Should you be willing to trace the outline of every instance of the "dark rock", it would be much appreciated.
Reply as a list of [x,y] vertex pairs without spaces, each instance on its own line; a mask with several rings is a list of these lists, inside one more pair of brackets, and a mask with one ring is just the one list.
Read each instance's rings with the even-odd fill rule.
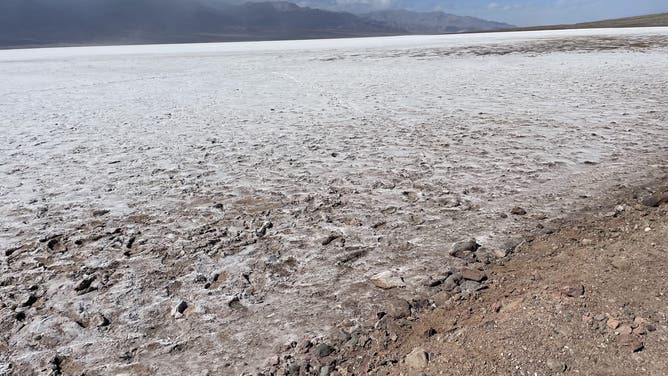
[[111,211],[106,209],[102,209],[100,210],[95,210],[92,212],[93,216],[97,217],[106,215],[107,214]]
[[650,207],[657,207],[664,203],[668,203],[668,191],[666,192],[657,192],[645,198],[641,201],[643,205]]
[[515,207],[511,209],[511,214],[516,215],[521,215],[519,216],[525,215],[527,214],[526,210],[520,207]]
[[324,357],[328,356],[334,352],[335,348],[325,343],[320,343],[316,348],[316,352],[319,357]]
[[182,301],[176,306],[175,311],[180,314],[183,314],[186,309],[188,308],[188,304],[184,301]]
[[24,307],[29,307],[33,305],[37,300],[37,298],[35,295],[31,294],[30,294],[21,302],[21,306]]
[[238,310],[245,310],[246,308],[241,302],[241,301],[238,296],[237,298],[235,295],[228,303],[228,306],[233,309]]
[[60,356],[56,355],[53,359],[51,359],[49,363],[52,371],[52,374],[57,375],[61,375],[62,373],[61,365],[63,360]]
[[340,235],[335,234],[331,234],[322,240],[321,244],[324,246],[328,245],[332,242],[340,237]]
[[267,221],[261,227],[255,231],[257,237],[262,237],[266,235],[267,230],[272,228],[274,223]]
[[299,376],[300,374],[300,370],[301,368],[299,364],[291,364],[287,369],[287,375],[292,376]]
[[26,317],[26,316],[25,312],[21,311],[19,312],[17,312],[14,317],[18,321],[23,321]]
[[80,292],[88,289],[96,278],[96,276],[95,275],[84,278],[74,287],[75,291],[79,291]]
[[136,242],[136,237],[132,236],[134,237],[129,237],[131,238],[127,241],[126,246],[127,249],[131,249],[134,244],[135,240]]
[[424,336],[427,337],[431,337],[437,334],[437,333],[436,329],[432,328],[428,328],[424,333]]
[[94,322],[95,326],[99,328],[101,327],[105,327],[110,325],[110,322],[108,318],[101,314],[97,314],[94,320]]

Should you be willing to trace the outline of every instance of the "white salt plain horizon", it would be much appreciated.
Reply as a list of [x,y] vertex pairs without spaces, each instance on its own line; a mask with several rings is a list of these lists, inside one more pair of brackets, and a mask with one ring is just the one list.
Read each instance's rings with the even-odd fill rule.
[[[20,309],[26,317],[19,322],[9,304],[1,308],[1,342],[10,352],[0,354],[0,363],[11,362],[25,372],[46,368],[56,352],[93,373],[205,373],[238,374],[258,368],[281,345],[294,340],[327,338],[336,328],[352,331],[365,327],[390,298],[430,297],[424,281],[464,262],[447,254],[452,242],[473,236],[487,248],[496,248],[541,226],[549,231],[551,220],[574,214],[617,189],[665,176],[668,147],[668,27],[347,39],[343,40],[66,48],[0,51],[0,275],[0,301],[20,304],[23,294],[35,294],[39,303]],[[386,292],[373,287],[368,277],[388,269],[404,278],[407,288]],[[506,215],[514,205],[527,209],[527,216]],[[188,306],[183,316],[174,310],[183,300]],[[98,328],[100,314],[111,324]]]

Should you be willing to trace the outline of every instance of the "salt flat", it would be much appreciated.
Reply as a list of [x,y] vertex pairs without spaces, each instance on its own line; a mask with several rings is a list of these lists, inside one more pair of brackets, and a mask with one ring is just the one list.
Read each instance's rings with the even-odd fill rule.
[[[430,299],[425,281],[465,262],[447,254],[451,243],[471,236],[492,250],[538,226],[549,231],[549,220],[578,211],[603,192],[665,173],[668,148],[668,27],[353,39],[349,40],[71,48],[0,51],[0,294],[0,362],[28,372],[45,370],[57,354],[67,366],[96,373],[173,374],[239,373],[260,367],[279,345],[308,338],[326,338],[337,327],[352,332],[364,327],[391,297]],[[372,286],[368,277],[388,269],[403,277],[407,287],[388,292]],[[509,215],[515,205],[525,208],[527,216]],[[188,305],[183,314],[173,312],[183,300]]]

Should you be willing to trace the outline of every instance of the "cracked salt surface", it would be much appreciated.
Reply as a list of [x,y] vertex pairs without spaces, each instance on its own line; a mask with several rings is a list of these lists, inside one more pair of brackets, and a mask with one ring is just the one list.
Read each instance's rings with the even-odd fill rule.
[[[383,306],[384,295],[368,278],[389,269],[405,278],[407,296],[422,295],[423,280],[462,262],[447,255],[451,243],[472,236],[491,248],[547,219],[574,212],[587,204],[587,199],[619,184],[650,178],[664,172],[668,140],[668,28],[639,29],[570,31],[196,45],[96,47],[0,51],[0,277],[0,363],[13,362],[18,370],[46,370],[57,352],[72,366],[98,373],[173,374],[211,370],[232,374],[259,367],[277,346],[289,340],[323,335],[343,320],[366,320]],[[517,205],[526,209],[529,215],[500,217]],[[38,299],[26,308],[18,303],[30,292]],[[93,276],[90,286],[78,290],[74,287]],[[98,327],[99,313],[109,320],[109,325]],[[188,303],[183,313],[174,311],[181,302]]]

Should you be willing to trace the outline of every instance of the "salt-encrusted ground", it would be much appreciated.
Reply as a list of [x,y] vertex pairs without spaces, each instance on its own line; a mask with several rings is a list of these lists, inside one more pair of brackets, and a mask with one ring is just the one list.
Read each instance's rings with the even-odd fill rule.
[[[384,304],[384,292],[368,282],[371,275],[389,269],[405,279],[405,296],[424,295],[424,281],[464,262],[447,254],[452,242],[471,236],[490,249],[501,247],[530,229],[583,207],[592,198],[620,184],[633,184],[665,172],[668,149],[668,28],[644,29],[520,33],[211,45],[110,47],[0,51],[0,373],[11,364],[19,372],[49,373],[54,369],[81,369],[93,374],[183,374],[236,374],[263,366],[266,358],[285,342],[328,335],[336,325],[351,328],[373,316]],[[525,208],[527,216],[509,215],[515,205]],[[181,301],[188,305],[183,314],[174,311]]]

